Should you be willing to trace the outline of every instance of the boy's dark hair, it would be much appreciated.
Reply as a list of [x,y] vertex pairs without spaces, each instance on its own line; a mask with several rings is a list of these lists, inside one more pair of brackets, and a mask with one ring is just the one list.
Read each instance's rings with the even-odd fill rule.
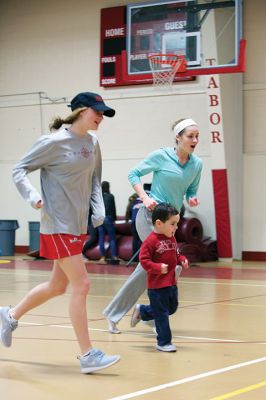
[[163,222],[166,222],[171,216],[178,215],[179,213],[177,209],[169,204],[170,203],[161,203],[156,205],[152,212],[152,223],[155,224],[156,220],[159,220]]

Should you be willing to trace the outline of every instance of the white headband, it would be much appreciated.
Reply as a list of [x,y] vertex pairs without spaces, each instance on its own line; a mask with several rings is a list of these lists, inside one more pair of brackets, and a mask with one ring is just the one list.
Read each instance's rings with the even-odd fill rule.
[[194,120],[190,119],[186,119],[184,120],[183,120],[176,125],[174,129],[174,132],[176,136],[183,130],[189,126],[193,125],[197,125],[197,124]]

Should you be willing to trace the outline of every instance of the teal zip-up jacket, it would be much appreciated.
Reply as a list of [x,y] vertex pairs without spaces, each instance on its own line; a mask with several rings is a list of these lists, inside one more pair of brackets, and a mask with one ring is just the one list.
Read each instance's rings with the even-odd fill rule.
[[129,171],[128,178],[132,186],[141,183],[141,177],[153,172],[153,175],[150,196],[152,198],[158,203],[165,202],[169,203],[180,211],[185,197],[187,200],[191,197],[195,197],[199,186],[202,168],[202,161],[198,156],[191,154],[189,159],[183,167],[179,162],[174,148],[170,147],[165,147],[151,153],[141,162],[134,168]]

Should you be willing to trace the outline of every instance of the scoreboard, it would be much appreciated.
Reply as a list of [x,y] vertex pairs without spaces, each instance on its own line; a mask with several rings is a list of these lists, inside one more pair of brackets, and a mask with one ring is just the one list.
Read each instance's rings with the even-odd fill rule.
[[126,6],[118,6],[120,7],[105,8],[101,10],[101,33],[100,56],[100,86],[106,87],[111,86],[117,86],[127,84],[126,82],[123,82],[121,71],[121,52],[126,50]]

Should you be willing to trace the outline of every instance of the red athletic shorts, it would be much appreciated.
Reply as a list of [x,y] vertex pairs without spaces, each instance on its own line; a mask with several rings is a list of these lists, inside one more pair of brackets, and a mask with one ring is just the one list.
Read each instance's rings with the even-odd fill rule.
[[49,259],[58,259],[68,257],[74,255],[81,254],[85,240],[87,234],[82,234],[78,236],[73,235],[69,234],[40,234],[40,256]]

